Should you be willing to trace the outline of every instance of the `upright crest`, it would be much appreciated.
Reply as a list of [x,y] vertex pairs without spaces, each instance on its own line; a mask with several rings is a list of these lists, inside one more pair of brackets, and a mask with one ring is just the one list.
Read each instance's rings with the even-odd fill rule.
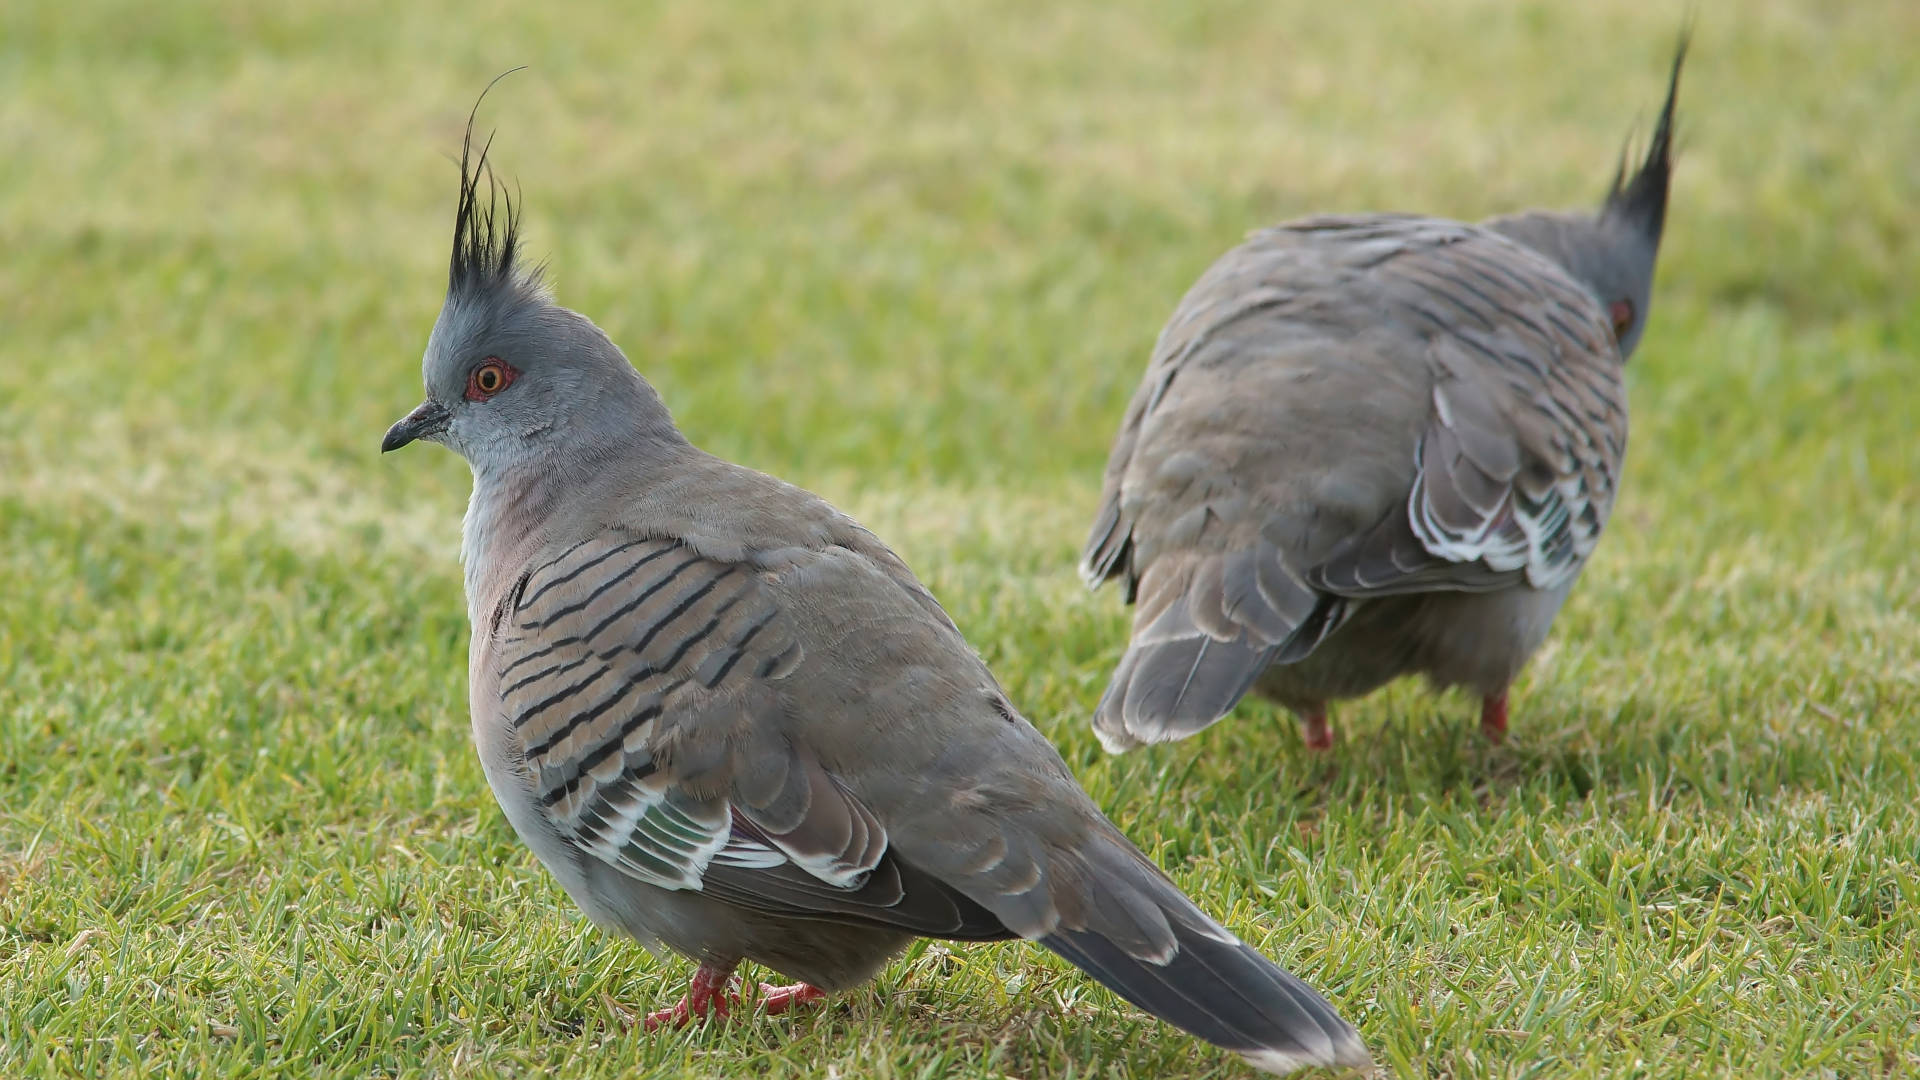
[[[460,160],[461,176],[449,272],[449,296],[482,294],[503,289],[529,290],[537,286],[540,270],[524,271],[519,267],[518,211],[513,196],[497,180],[488,160],[492,138],[491,133],[476,159],[472,152],[475,120],[480,103],[496,82],[521,68],[505,71],[488,84],[470,112]],[[477,198],[483,181],[488,190],[488,201],[483,207]]]
[[1633,223],[1657,244],[1663,229],[1669,189],[1674,115],[1679,80],[1691,33],[1683,32],[1672,65],[1668,92],[1643,163],[1630,179],[1626,175],[1626,162],[1624,156],[1603,206],[1602,217],[1616,217]]

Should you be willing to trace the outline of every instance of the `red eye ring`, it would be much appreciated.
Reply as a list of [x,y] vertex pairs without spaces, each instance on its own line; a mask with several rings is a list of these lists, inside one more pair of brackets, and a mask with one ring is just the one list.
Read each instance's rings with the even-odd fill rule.
[[1613,301],[1609,308],[1609,314],[1611,319],[1614,335],[1618,341],[1631,327],[1634,319],[1634,306],[1631,301],[1622,299]]
[[518,371],[496,357],[489,357],[471,372],[464,397],[470,401],[484,401],[506,389],[518,375]]

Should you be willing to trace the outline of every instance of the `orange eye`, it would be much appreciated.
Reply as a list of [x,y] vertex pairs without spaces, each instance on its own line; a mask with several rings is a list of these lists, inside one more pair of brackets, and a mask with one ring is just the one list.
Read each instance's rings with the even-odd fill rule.
[[470,374],[465,396],[468,400],[477,401],[485,400],[497,394],[510,385],[517,373],[515,369],[495,357],[490,357]]
[[1610,315],[1614,334],[1617,340],[1624,336],[1631,327],[1634,320],[1634,308],[1632,302],[1625,300],[1616,300],[1610,306]]

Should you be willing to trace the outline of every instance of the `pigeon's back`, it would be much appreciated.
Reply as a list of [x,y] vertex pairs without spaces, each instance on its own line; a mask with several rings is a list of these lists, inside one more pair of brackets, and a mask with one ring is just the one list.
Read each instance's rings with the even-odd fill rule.
[[1118,578],[1138,605],[1132,645],[1116,671],[1095,723],[1115,748],[1189,734],[1225,713],[1269,664],[1302,660],[1342,624],[1359,598],[1432,589],[1491,590],[1526,582],[1553,584],[1585,560],[1610,507],[1626,434],[1620,361],[1599,302],[1555,262],[1486,228],[1423,216],[1368,215],[1312,218],[1258,232],[1213,265],[1187,294],[1164,329],[1116,440],[1081,570],[1091,583]]

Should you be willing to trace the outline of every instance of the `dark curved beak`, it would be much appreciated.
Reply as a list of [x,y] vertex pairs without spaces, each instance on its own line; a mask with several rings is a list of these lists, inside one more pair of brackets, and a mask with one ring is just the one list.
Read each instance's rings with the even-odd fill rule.
[[450,423],[450,413],[445,407],[432,400],[427,400],[393,425],[387,432],[381,444],[381,453],[391,452],[419,439],[431,438],[445,431]]

